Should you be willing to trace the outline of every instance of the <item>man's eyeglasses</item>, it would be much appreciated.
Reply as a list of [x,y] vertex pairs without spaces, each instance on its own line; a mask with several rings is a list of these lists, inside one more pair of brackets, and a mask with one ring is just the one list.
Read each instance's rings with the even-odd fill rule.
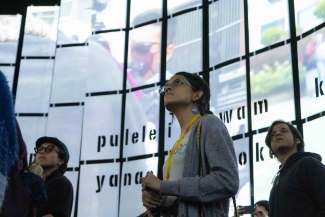
[[50,147],[40,147],[37,149],[38,148],[34,148],[34,150],[36,154],[39,153],[44,150],[46,152],[44,153],[49,153],[53,151],[60,152],[54,147],[48,146]]
[[176,79],[172,82],[169,85],[168,83],[160,88],[159,91],[160,94],[165,95],[165,91],[167,87],[168,89],[168,85],[171,88],[173,88],[180,85],[185,83],[191,87],[193,88],[191,89],[195,89],[190,83],[183,78],[179,78],[181,79]]
[[141,43],[133,45],[132,49],[137,53],[143,55],[148,54],[150,51],[152,46],[156,44],[159,45],[159,43],[151,43],[147,42],[145,43]]

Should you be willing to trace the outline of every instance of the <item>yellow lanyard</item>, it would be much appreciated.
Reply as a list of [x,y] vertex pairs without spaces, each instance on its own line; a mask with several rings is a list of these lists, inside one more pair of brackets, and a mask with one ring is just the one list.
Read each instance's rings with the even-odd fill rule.
[[175,151],[179,146],[184,137],[188,130],[194,123],[197,118],[200,117],[200,114],[198,114],[194,116],[191,120],[187,126],[186,131],[180,135],[179,139],[176,142],[169,154],[167,161],[167,166],[166,179],[169,180],[171,166],[171,162],[172,156]]

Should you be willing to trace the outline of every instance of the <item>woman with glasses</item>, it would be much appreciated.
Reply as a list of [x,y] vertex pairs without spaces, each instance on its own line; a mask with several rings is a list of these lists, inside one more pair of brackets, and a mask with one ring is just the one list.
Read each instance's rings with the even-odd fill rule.
[[238,172],[234,148],[232,140],[225,126],[221,120],[215,116],[208,114],[207,107],[210,97],[210,90],[207,84],[200,76],[184,72],[178,72],[160,89],[160,93],[164,95],[164,104],[167,110],[173,113],[176,117],[180,125],[181,131],[181,135],[174,145],[168,156],[168,158],[163,167],[163,180],[161,180],[151,173],[142,178],[142,199],[143,205],[147,207],[153,216],[206,216],[210,217],[217,216],[228,216],[229,204],[229,199],[237,193],[239,184]]
[[40,138],[36,141],[36,148],[34,149],[36,154],[35,158],[35,162],[43,168],[42,177],[46,184],[48,196],[48,200],[44,202],[37,205],[37,217],[51,217],[55,216],[70,217],[72,209],[73,199],[73,188],[71,182],[63,174],[66,172],[69,159],[69,153],[67,148],[65,144],[57,138],[44,136]]

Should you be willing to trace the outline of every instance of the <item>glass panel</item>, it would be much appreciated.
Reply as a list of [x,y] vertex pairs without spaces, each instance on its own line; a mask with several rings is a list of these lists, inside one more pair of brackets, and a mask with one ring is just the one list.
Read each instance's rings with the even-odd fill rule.
[[8,84],[11,90],[12,90],[14,75],[15,67],[8,67],[0,66],[0,70],[5,76],[8,82]]
[[173,117],[170,112],[166,109],[165,110],[165,139],[164,150],[169,152],[172,148],[178,139],[181,133],[180,126],[178,121],[176,117],[173,118]]
[[250,74],[251,84],[252,116],[252,126],[253,130],[262,128],[267,126],[277,119],[282,119],[286,121],[291,121],[295,119],[294,97],[293,88],[293,83],[290,48],[290,45],[285,45],[267,52],[262,53],[251,58],[251,70]]
[[27,8],[27,16],[25,26],[24,42],[23,43],[22,56],[54,56],[55,54],[57,35],[57,30],[59,14],[60,6],[46,7],[37,7],[31,6]]
[[161,23],[154,23],[132,30],[129,35],[130,39],[129,48],[130,46],[130,52],[128,60],[128,73],[127,77],[129,82],[128,88],[140,86],[153,83],[158,82],[160,78],[160,65],[161,31]]
[[210,50],[209,48],[210,56],[210,67],[245,54],[245,46],[244,25],[243,4],[243,0],[229,0],[227,1],[217,1],[209,5],[209,42]]
[[46,135],[59,138],[67,147],[70,155],[70,159],[68,163],[68,167],[78,167],[80,162],[80,150],[81,140],[82,124],[83,110],[84,110],[83,106],[72,106],[70,107],[62,107],[50,108],[49,111],[47,127],[46,131]]
[[119,192],[119,177],[120,163],[104,163],[102,164],[81,165],[80,176],[79,182],[78,211],[77,217],[102,216],[118,216]]
[[123,70],[124,54],[125,32],[114,32],[108,33],[95,35],[91,37],[89,44],[89,50],[87,84],[87,92],[98,92],[116,90],[121,90],[123,87]]
[[162,16],[162,1],[160,0],[132,0],[131,3],[130,24],[130,26],[138,25],[146,22],[161,18]]
[[166,77],[167,81],[174,73],[181,71],[196,72],[202,71],[202,9],[180,15],[172,18],[168,20],[168,36],[169,38],[168,43],[166,61],[167,59],[167,70]]
[[19,36],[21,23],[21,15],[0,15],[0,63],[12,63],[10,64],[16,63],[16,59],[18,43]]
[[200,0],[179,0],[175,1],[171,0],[168,0],[167,4],[168,8],[168,14],[172,14],[181,11],[191,8],[200,6],[201,4],[202,6],[202,1]]
[[84,101],[86,85],[87,70],[88,62],[88,46],[81,46],[79,47],[68,47],[57,49],[52,88],[51,103],[79,102]]
[[242,134],[247,132],[247,120],[246,81],[246,77],[245,60],[237,63],[232,64],[218,70],[211,72],[210,77],[210,85],[211,95],[210,106],[210,110],[222,120],[225,124],[231,136]]
[[259,49],[284,40],[288,39],[290,35],[289,32],[288,7],[287,1],[283,0],[271,2],[267,0],[248,0],[249,8],[248,14],[249,16],[249,35],[250,51],[258,50]]
[[323,11],[325,10],[324,6],[324,2],[321,0],[311,0],[307,1],[303,0],[294,0],[295,9],[296,31],[297,35],[299,35],[311,29],[320,24],[324,21],[324,15]]
[[272,187],[272,181],[278,170],[280,165],[279,161],[275,157],[272,159],[269,154],[269,149],[265,143],[265,138],[267,133],[258,134],[253,136],[253,166],[254,188],[254,201],[264,200],[268,200],[269,198],[270,191]]
[[88,160],[109,159],[118,158],[120,151],[120,142],[121,140],[120,135],[121,127],[122,95],[106,95],[108,96],[87,97],[85,100],[85,107],[83,119],[82,147],[81,158],[83,160]]
[[323,159],[324,159],[325,155],[325,148],[323,144],[323,135],[324,131],[323,130],[325,126],[325,117],[322,117],[309,122],[308,122],[303,125],[304,138],[305,146],[305,151],[308,152],[312,152],[320,154]]
[[301,113],[303,119],[311,115],[321,112],[325,110],[325,99],[324,92],[325,88],[321,83],[325,81],[325,28],[324,28],[298,41],[298,45],[299,65],[300,90],[301,100]]
[[156,175],[157,173],[158,157],[154,157],[156,158],[151,158],[123,163],[123,168],[121,188],[120,210],[119,215],[122,216],[132,216],[136,215],[137,216],[147,210],[143,205],[141,200],[142,196],[141,187],[140,177],[144,177],[148,171],[152,171]]
[[[234,143],[235,151],[237,158],[239,174],[239,188],[238,192],[236,196],[236,204],[239,205],[243,206],[247,206],[251,204],[251,194],[250,169],[250,165],[249,146],[249,142],[248,138],[244,138],[246,139],[235,140]],[[230,213],[234,213],[234,210],[230,210]]]
[[18,83],[17,96],[15,105],[15,109],[17,113],[47,113],[48,111],[50,94],[51,88],[52,76],[54,61],[52,60],[33,60],[21,60],[20,70]]
[[156,153],[158,150],[158,143],[159,111],[159,101],[158,92],[156,87],[142,90],[138,92],[131,92],[126,95],[125,114],[125,145],[123,149],[123,156],[125,157],[141,155],[146,154]]
[[34,149],[36,145],[36,140],[41,137],[45,135],[46,135],[46,131],[47,117],[18,117],[16,118],[19,124],[23,138],[25,142],[27,149],[27,154],[28,152],[27,158],[28,162],[32,162],[35,159],[34,154],[35,153]]
[[57,44],[63,44],[82,43],[86,42],[91,34],[91,21],[92,17],[91,16],[92,12],[91,7],[92,9],[92,0],[61,0],[61,11],[59,21],[58,41]]
[[91,20],[92,20],[92,31],[104,30],[111,29],[124,28],[126,24],[126,15],[127,1],[125,0],[93,0]]

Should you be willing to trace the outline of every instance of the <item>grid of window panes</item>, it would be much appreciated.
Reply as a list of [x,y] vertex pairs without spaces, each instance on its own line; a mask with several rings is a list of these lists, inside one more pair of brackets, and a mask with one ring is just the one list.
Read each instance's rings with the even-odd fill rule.
[[[207,77],[211,92],[210,111],[224,122],[234,141],[240,180],[240,187],[236,196],[237,204],[248,205],[259,200],[268,200],[272,179],[278,168],[278,161],[270,157],[264,141],[267,128],[274,120],[281,119],[298,125],[303,131],[307,151],[316,152],[325,157],[320,137],[325,121],[325,100],[323,82],[325,78],[325,25],[321,0],[209,0],[103,0],[58,0],[54,5],[38,5],[29,0],[30,4],[26,6],[26,18],[19,14],[8,14],[0,10],[0,70],[7,78],[9,87],[17,86],[15,101],[15,113],[27,146],[29,163],[34,160],[33,150],[36,139],[44,135],[57,137],[67,145],[71,156],[66,175],[72,182],[75,195],[72,216],[135,216],[145,211],[141,201],[141,188],[140,179],[148,170],[160,175],[162,164],[180,133],[177,120],[161,105],[157,89],[178,71],[186,71]],[[230,207],[229,217],[233,215],[233,207]],[[292,47],[297,47],[297,53],[292,53]],[[293,25],[297,35],[291,34]],[[23,41],[18,37],[22,31]],[[23,30],[21,23],[25,19]],[[208,19],[203,18],[208,13]]]

